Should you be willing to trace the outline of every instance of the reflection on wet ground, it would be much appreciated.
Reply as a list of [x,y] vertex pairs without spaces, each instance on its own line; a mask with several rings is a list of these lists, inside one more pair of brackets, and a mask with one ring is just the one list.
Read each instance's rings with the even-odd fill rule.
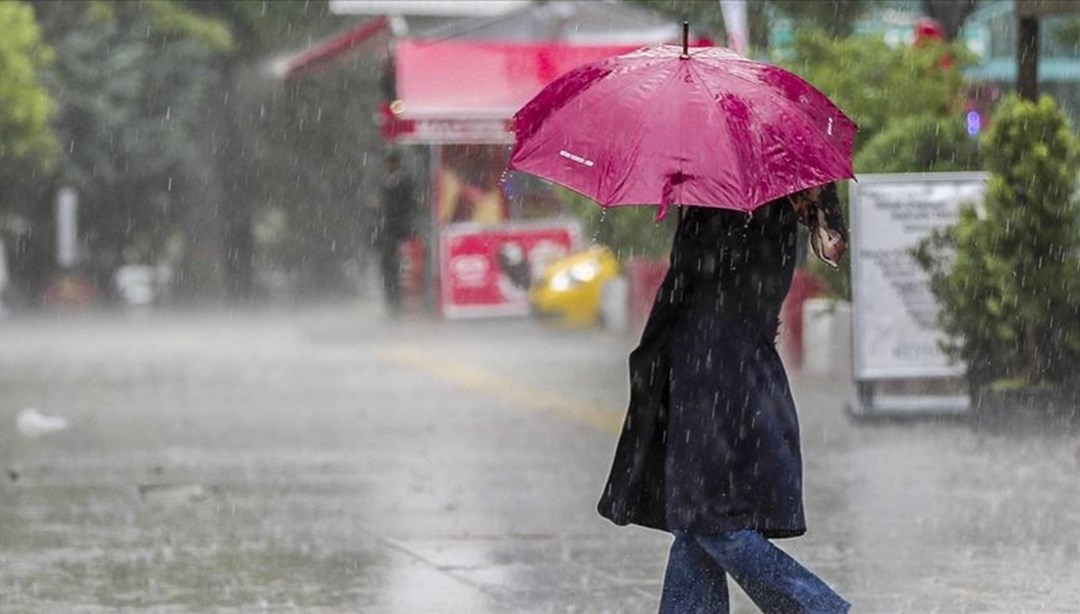
[[[371,308],[357,308],[287,313],[75,316],[0,321],[0,460],[5,470],[0,487],[0,612],[112,611],[131,607],[162,611],[291,609],[319,612],[655,612],[669,539],[656,532],[611,526],[593,513],[625,402],[625,359],[632,340],[602,331],[567,332],[524,321],[445,323],[410,321],[387,324]],[[832,583],[863,612],[1064,612],[1080,610],[1080,467],[1077,436],[1030,437],[980,433],[955,423],[852,425],[842,413],[848,384],[793,376],[803,424],[809,535],[781,544]],[[69,428],[37,438],[16,433],[16,415],[28,406],[69,421]],[[734,611],[755,611],[740,595]]]

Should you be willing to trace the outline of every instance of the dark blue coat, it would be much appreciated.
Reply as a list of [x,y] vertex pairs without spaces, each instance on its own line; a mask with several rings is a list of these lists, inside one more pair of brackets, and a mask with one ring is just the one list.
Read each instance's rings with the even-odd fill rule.
[[632,523],[664,530],[685,530],[707,535],[749,528],[775,538],[805,533],[802,503],[799,427],[784,368],[775,346],[781,304],[791,283],[796,251],[797,219],[788,201],[779,200],[759,208],[752,216],[737,212],[699,207],[686,208],[673,243],[670,269],[658,293],[638,347],[630,354],[631,400],[609,478],[598,508],[602,515],[621,525]]

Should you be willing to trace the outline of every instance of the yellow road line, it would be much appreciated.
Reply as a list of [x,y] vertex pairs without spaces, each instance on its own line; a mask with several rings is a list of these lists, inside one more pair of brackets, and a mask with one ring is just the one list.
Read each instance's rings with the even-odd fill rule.
[[400,346],[378,350],[377,356],[380,360],[420,370],[452,384],[495,397],[512,405],[556,414],[608,433],[619,433],[622,427],[623,413],[615,409],[557,394],[545,389],[534,387],[509,380],[476,366],[441,359],[431,353],[416,348]]

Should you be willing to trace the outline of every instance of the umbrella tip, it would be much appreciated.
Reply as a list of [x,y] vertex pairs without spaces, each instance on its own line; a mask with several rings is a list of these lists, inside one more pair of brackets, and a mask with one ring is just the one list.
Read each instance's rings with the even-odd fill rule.
[[689,28],[689,22],[684,19],[682,26],[682,53],[680,57],[684,59],[689,58],[688,50]]

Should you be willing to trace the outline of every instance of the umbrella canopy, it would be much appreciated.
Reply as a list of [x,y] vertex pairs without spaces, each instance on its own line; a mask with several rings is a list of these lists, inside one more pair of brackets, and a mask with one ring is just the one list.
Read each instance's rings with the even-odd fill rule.
[[803,189],[854,176],[851,155],[856,126],[833,102],[803,79],[779,67],[749,60],[723,47],[690,48],[662,45],[588,64],[564,74],[540,92],[513,116],[516,139],[509,166],[571,188],[606,206],[642,204],[667,205],[697,205],[749,211],[766,202]]

